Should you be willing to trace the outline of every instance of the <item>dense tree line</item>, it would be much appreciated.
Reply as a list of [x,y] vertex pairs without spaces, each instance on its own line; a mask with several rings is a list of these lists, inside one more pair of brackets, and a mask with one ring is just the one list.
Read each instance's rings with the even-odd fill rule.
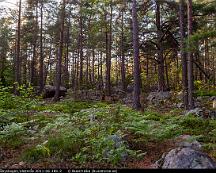
[[19,0],[17,9],[1,9],[0,30],[0,81],[2,85],[13,85],[15,94],[19,95],[17,87],[24,84],[26,85],[39,86],[39,94],[43,91],[45,84],[56,85],[56,90],[54,100],[58,101],[60,85],[74,90],[91,89],[103,90],[106,96],[112,95],[112,88],[119,85],[125,92],[130,84],[134,89],[134,108],[138,109],[141,107],[140,100],[141,91],[146,92],[150,90],[164,91],[171,90],[183,90],[185,109],[192,109],[194,105],[193,96],[195,87],[193,82],[202,81],[209,86],[215,87],[216,77],[215,39],[216,35],[216,1],[198,1],[186,0],[172,1],[164,0],[146,1],[136,0],[129,1],[119,0],[83,0],[77,1],[63,0],[59,2],[54,0],[29,0],[25,1]]

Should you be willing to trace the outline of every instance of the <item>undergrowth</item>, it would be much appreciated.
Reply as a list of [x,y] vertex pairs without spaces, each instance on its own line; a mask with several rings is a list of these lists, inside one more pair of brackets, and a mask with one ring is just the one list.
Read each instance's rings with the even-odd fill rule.
[[[28,143],[33,139],[36,140],[35,145],[30,145],[21,155],[20,159],[30,163],[54,158],[59,161],[66,160],[76,162],[81,164],[86,162],[107,163],[115,165],[123,163],[129,159],[136,159],[143,158],[146,153],[144,146],[150,142],[161,143],[174,138],[182,134],[188,134],[194,137],[203,144],[203,149],[209,152],[214,157],[216,157],[216,148],[215,144],[216,140],[216,120],[204,119],[192,115],[186,116],[180,115],[179,110],[174,110],[169,113],[164,114],[148,109],[143,113],[135,111],[125,106],[118,104],[113,105],[99,102],[80,102],[67,100],[56,103],[45,104],[42,100],[34,99],[28,102],[28,98],[22,97],[16,97],[5,91],[0,91],[8,96],[8,99],[4,96],[0,103],[0,148],[5,147],[18,148]],[[140,142],[142,140],[143,149],[139,150],[135,148],[132,150],[129,144],[135,144]],[[15,106],[6,104],[9,100],[14,102]],[[128,139],[128,135],[134,137]]]

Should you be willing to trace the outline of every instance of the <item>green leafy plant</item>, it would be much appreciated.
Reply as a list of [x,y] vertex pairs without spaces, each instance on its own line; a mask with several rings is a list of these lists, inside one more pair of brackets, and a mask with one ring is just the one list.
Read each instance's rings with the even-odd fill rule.
[[41,145],[37,145],[37,146],[26,150],[23,155],[22,158],[24,160],[28,162],[32,163],[44,158],[50,157],[50,152],[49,148],[45,147],[47,146]]

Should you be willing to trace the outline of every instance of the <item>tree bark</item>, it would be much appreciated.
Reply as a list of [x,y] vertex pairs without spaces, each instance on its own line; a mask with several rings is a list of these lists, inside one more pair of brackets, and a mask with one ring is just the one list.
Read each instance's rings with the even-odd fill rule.
[[[193,109],[194,108],[194,104],[193,93],[194,87],[193,70],[193,54],[190,49],[188,52],[188,64],[187,62],[188,68],[188,103],[189,109]],[[188,45],[189,47],[190,43],[189,39],[192,34],[192,24],[193,20],[192,13],[192,0],[188,0],[187,9],[188,7]]]
[[15,95],[19,95],[18,88],[18,87],[21,83],[21,68],[20,63],[21,65],[20,60],[20,38],[21,22],[21,13],[22,1],[20,0],[19,3],[18,19],[17,32],[17,36],[16,51],[15,67],[15,80],[14,93]]
[[182,65],[182,80],[183,96],[183,101],[185,109],[188,109],[188,89],[187,72],[187,56],[185,50],[184,52],[185,46],[184,41],[185,37],[184,22],[184,0],[180,0],[179,5],[179,16],[180,32],[180,50]]
[[125,69],[125,58],[124,43],[124,12],[122,9],[122,14],[121,18],[122,16],[121,23],[121,74],[122,90],[125,91],[126,91],[126,81],[125,72],[126,74]]
[[61,22],[60,31],[60,39],[59,44],[58,57],[56,69],[56,88],[55,95],[53,100],[56,101],[58,101],[60,96],[60,91],[61,79],[62,67],[61,69],[62,64],[63,48],[64,42],[63,44],[64,38],[64,28],[65,12],[65,1],[67,0],[63,0],[62,5],[61,14],[60,18],[61,16],[60,24]]
[[158,61],[158,91],[164,91],[166,90],[165,79],[164,61],[163,52],[162,38],[162,34],[163,36],[161,29],[161,24],[160,7],[160,2],[156,1],[156,22],[157,30],[158,44],[157,42],[158,46],[158,53],[157,57]]
[[[80,34],[79,38],[80,52],[80,65],[79,80],[79,85],[81,89],[83,85],[83,18],[81,13],[80,20]],[[82,5],[80,8],[82,9]]]
[[139,47],[138,28],[137,11],[137,4],[136,0],[133,0],[132,10],[132,14],[133,32],[133,39],[134,61],[134,88],[133,103],[133,107],[138,110],[141,108],[140,99],[140,68],[139,51]]
[[39,88],[39,93],[42,93],[44,86],[44,67],[43,63],[44,65],[43,49],[43,0],[41,0],[40,15],[40,61],[39,65],[40,63],[39,67],[40,65],[39,70],[39,75],[40,81],[39,79],[39,84],[40,90]]

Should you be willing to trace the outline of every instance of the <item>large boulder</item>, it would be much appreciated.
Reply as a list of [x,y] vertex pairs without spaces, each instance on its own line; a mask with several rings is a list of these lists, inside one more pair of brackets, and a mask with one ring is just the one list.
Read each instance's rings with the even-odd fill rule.
[[183,147],[185,148],[179,147],[178,148],[172,149],[168,154],[164,155],[163,156],[159,163],[159,168],[166,169],[215,169],[216,167],[216,162],[212,159],[206,154],[199,151],[193,149],[189,147]]
[[191,114],[201,117],[203,117],[204,113],[203,109],[199,108],[194,108],[196,109],[192,109],[186,112],[185,115],[187,116]]
[[162,101],[163,101],[167,100],[171,98],[171,93],[168,91],[164,92],[152,92],[148,95],[147,99],[149,103],[154,104],[158,104]]
[[193,136],[187,135],[182,135],[178,136],[175,140],[176,141],[175,144],[177,147],[188,147],[196,150],[200,150],[202,146],[201,143],[196,140]]
[[205,108],[197,108],[190,110],[185,113],[186,116],[190,115],[191,114],[192,114],[205,119],[208,118],[215,119],[216,117],[216,110],[209,110]]
[[127,95],[125,91],[124,91],[119,87],[113,87],[112,89],[112,93],[113,95],[117,95],[118,99],[119,100],[126,97],[126,95]]
[[[49,85],[45,85],[43,92],[43,98],[51,98],[55,96],[56,87],[54,86]],[[60,89],[60,98],[61,96],[65,97],[67,90],[66,88],[61,86]]]

